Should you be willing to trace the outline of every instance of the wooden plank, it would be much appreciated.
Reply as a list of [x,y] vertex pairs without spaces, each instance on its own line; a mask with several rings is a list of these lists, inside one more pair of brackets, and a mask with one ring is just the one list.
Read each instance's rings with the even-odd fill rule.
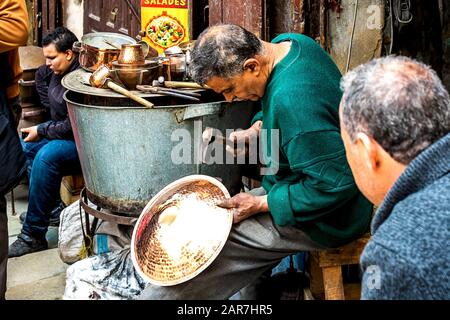
[[221,0],[210,0],[209,3],[209,25],[211,26],[222,23],[223,21],[223,1]]
[[48,16],[48,26],[50,32],[56,28],[56,15],[57,13],[56,6],[55,2],[58,0],[47,0],[48,4],[48,8],[47,12]]
[[344,290],[343,283],[342,275],[342,271],[340,266],[336,266],[334,267],[326,267],[322,268],[323,279],[325,294],[325,300],[345,300]]
[[301,33],[302,35],[305,31],[305,17],[304,4],[304,0],[293,0],[293,4],[294,10],[292,10],[292,25],[293,27],[292,32],[297,33]]
[[325,35],[326,25],[326,11],[325,0],[320,0],[320,6],[319,13],[320,11],[319,26],[319,37],[320,41],[319,42],[322,48],[325,49],[326,43],[326,38],[325,40],[326,34]]
[[77,192],[79,193],[84,186],[84,180],[82,174],[77,175],[65,176],[64,176],[62,180],[62,184],[64,184],[67,189],[71,192]]
[[83,176],[81,175],[77,175],[67,176],[63,177],[62,182],[60,186],[60,196],[63,203],[68,206],[79,199],[81,190],[83,188],[84,184]]
[[348,300],[360,300],[361,292],[361,287],[360,283],[344,283],[344,289],[345,299]]
[[303,0],[282,0],[280,1],[271,1],[269,11],[270,36],[273,38],[280,34],[293,32],[296,33],[304,33],[304,19]]
[[211,0],[209,4],[210,11],[209,16],[210,25],[213,25],[221,23],[234,24],[239,25],[254,33],[261,38],[263,35],[263,7],[264,0],[250,0],[244,2],[240,0],[232,0],[226,1],[220,0]]
[[42,28],[42,35],[44,36],[48,33],[49,29],[49,25],[48,8],[48,0],[42,0],[41,8],[41,12],[42,14],[41,18],[42,24],[41,22]]
[[321,251],[318,252],[319,260],[319,267],[338,266],[352,264],[359,264],[359,259],[361,254],[363,250],[370,238],[368,235],[349,244],[339,248],[331,250]]

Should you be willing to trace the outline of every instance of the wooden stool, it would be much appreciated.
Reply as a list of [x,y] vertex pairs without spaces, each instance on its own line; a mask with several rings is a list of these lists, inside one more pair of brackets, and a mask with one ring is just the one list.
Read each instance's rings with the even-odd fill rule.
[[361,238],[356,240],[351,243],[336,249],[320,251],[310,252],[309,263],[310,289],[311,293],[314,298],[329,300],[355,300],[360,298],[360,292],[361,288],[360,283],[352,284],[343,284],[342,266],[346,265],[359,264],[360,256],[371,235],[367,234]]
[[60,192],[61,199],[66,206],[68,206],[80,198],[80,193],[84,186],[84,181],[83,176],[80,172],[80,174],[68,176],[63,177],[61,185]]

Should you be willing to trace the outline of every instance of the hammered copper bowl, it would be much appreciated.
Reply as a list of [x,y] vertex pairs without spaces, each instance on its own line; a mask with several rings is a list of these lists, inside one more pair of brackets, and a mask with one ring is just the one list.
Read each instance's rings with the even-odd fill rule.
[[160,66],[158,62],[151,60],[146,60],[145,64],[141,66],[137,66],[124,64],[120,64],[116,61],[113,62],[112,67],[112,73],[130,90],[135,90],[137,85],[146,85],[151,84],[153,80],[157,79],[159,72]]
[[143,210],[134,229],[131,244],[131,255],[134,266],[142,278],[153,284],[161,286],[172,286],[190,280],[207,268],[215,259],[222,249],[228,237],[232,224],[233,215],[231,210],[218,207],[215,202],[230,197],[228,191],[222,183],[212,177],[201,175],[191,175],[178,180],[170,184],[153,197]]

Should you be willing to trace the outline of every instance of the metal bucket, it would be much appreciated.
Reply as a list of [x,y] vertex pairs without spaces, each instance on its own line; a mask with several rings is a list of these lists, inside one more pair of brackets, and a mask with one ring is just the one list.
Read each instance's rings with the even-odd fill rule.
[[188,105],[170,105],[149,109],[133,105],[130,99],[99,97],[91,96],[67,90],[64,96],[66,101],[81,164],[88,196],[91,201],[104,208],[131,216],[138,216],[150,199],[168,184],[187,175],[202,174],[220,178],[231,194],[239,193],[241,185],[241,166],[234,164],[213,164],[209,165],[197,162],[174,164],[171,158],[172,149],[181,142],[172,140],[172,133],[177,129],[184,129],[191,134],[191,160],[199,157],[195,142],[206,127],[216,128],[225,134],[225,129],[247,128],[257,108],[257,104],[250,102],[241,102],[229,104],[220,101]]

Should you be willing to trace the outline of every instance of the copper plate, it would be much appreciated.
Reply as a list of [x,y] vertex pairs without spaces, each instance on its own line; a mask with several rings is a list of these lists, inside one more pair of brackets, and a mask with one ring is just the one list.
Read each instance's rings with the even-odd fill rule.
[[232,224],[233,215],[231,210],[218,207],[215,203],[219,200],[231,197],[223,184],[212,177],[201,175],[191,175],[178,180],[168,185],[155,196],[151,200],[143,210],[134,229],[131,244],[131,253],[133,264],[140,275],[149,282],[156,285],[165,286],[175,285],[192,279],[208,267],[218,255],[223,247],[228,237]]

